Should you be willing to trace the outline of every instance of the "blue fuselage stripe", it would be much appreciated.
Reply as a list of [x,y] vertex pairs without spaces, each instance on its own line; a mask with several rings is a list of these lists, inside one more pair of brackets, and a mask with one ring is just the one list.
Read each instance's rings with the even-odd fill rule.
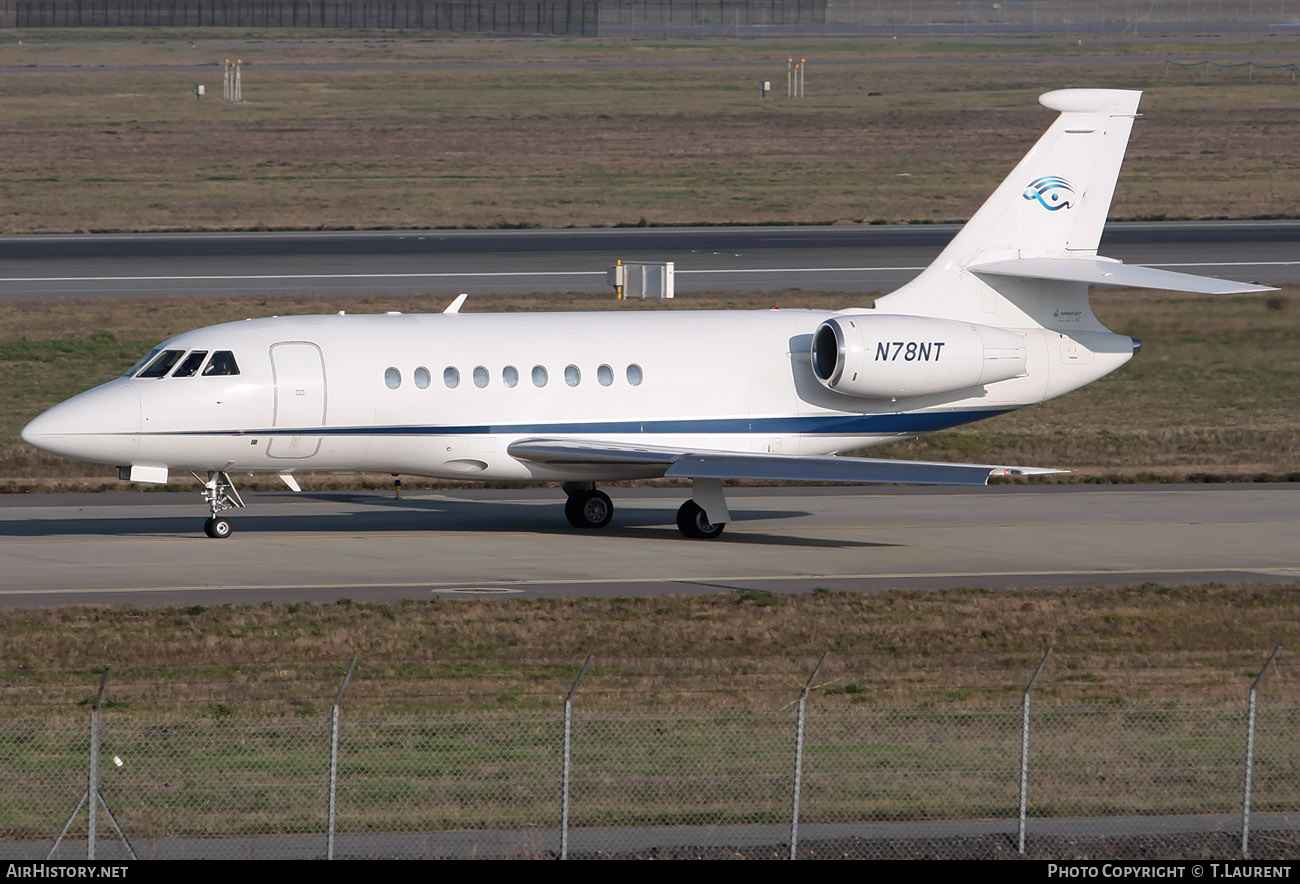
[[1013,409],[990,409],[867,415],[826,415],[787,417],[656,420],[641,421],[557,422],[469,425],[424,425],[276,428],[165,432],[144,435],[374,436],[541,435],[675,434],[690,435],[735,434],[826,435],[836,436],[910,434],[937,431],[1003,414]]

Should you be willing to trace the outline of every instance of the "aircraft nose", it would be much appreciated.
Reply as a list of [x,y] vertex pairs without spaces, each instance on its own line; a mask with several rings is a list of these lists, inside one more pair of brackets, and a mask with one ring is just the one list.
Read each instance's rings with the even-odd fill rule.
[[130,465],[135,454],[141,426],[141,403],[132,381],[117,380],[78,395],[51,408],[28,423],[21,431],[22,440],[39,449],[56,455],[109,465]]

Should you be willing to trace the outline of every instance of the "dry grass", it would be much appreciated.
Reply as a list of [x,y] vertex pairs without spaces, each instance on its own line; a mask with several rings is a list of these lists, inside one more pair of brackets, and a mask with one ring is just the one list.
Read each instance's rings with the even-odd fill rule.
[[[1273,645],[1291,645],[1300,630],[1300,598],[1294,585],[1145,587],[999,592],[964,590],[867,595],[821,591],[795,597],[753,592],[714,596],[611,599],[410,601],[395,605],[362,604],[196,607],[146,611],[89,607],[0,612],[0,629],[7,636],[0,703],[8,715],[72,716],[98,685],[98,668],[111,664],[109,700],[119,712],[158,714],[207,708],[229,714],[328,710],[350,657],[361,658],[347,701],[356,709],[555,708],[589,653],[597,662],[582,686],[582,700],[596,708],[708,708],[719,704],[778,709],[793,701],[821,653],[831,653],[819,680],[822,704],[999,706],[1017,698],[1046,647],[1056,651],[1036,694],[1045,702],[1095,701],[1197,703],[1237,707]],[[1271,703],[1300,699],[1285,658],[1266,684]]]
[[[1200,81],[1194,72],[1165,79],[1163,63],[1124,58],[1125,47],[1087,47],[1105,55],[1064,57],[1051,63],[1000,58],[1006,47],[942,45],[951,60],[935,60],[930,45],[809,44],[809,98],[758,100],[755,80],[782,80],[788,48],[746,43],[700,44],[346,41],[268,44],[247,51],[245,105],[193,101],[190,90],[197,79],[219,97],[221,51],[161,47],[0,47],[0,64],[33,65],[32,73],[11,74],[0,105],[0,153],[6,157],[8,186],[0,229],[22,231],[539,225],[549,227],[637,223],[708,223],[955,220],[966,217],[1050,119],[1034,100],[1046,85],[1080,84],[1148,89],[1113,217],[1250,217],[1294,212],[1300,192],[1294,153],[1278,149],[1300,134],[1289,81]],[[40,72],[77,59],[94,73]],[[590,62],[669,61],[663,66],[586,65]],[[1238,53],[1239,46],[1210,44],[1198,54]],[[196,74],[179,65],[208,64],[212,72]],[[127,61],[164,68],[120,70]],[[893,56],[890,64],[863,64],[877,56]]]

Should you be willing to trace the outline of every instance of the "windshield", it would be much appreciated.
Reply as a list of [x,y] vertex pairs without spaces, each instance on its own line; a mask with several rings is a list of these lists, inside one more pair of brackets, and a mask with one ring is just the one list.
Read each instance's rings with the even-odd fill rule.
[[155,356],[160,352],[160,348],[154,348],[147,354],[123,374],[123,377],[129,377],[133,376],[148,363],[152,361]]
[[163,378],[184,354],[185,350],[164,350],[136,376],[140,378]]

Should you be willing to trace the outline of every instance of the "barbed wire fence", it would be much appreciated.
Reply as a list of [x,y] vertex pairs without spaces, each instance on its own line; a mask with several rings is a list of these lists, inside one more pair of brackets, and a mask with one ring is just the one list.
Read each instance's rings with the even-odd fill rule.
[[1036,681],[1052,677],[1046,654],[1013,703],[909,706],[819,702],[821,659],[784,702],[742,708],[692,697],[689,708],[636,708],[583,698],[589,657],[562,702],[552,711],[451,708],[348,711],[357,661],[350,664],[327,717],[316,711],[250,717],[116,710],[106,698],[107,669],[91,706],[89,728],[75,720],[11,719],[0,724],[0,852],[5,859],[74,858],[638,857],[903,858],[1037,857],[1285,858],[1300,853],[1300,743],[1294,740],[1300,706],[1260,702],[1257,694],[1280,648],[1257,673],[1241,703],[1193,705],[1145,700],[1063,704],[1028,703]]

